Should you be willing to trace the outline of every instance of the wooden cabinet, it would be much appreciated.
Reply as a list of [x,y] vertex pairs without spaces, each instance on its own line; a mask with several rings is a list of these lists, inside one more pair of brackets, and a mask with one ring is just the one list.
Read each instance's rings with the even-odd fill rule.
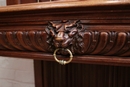
[[[35,77],[36,87],[129,87],[130,85],[130,58],[129,60],[130,52],[130,48],[129,44],[130,40],[130,1],[107,1],[101,0],[100,2],[95,0],[96,1],[63,1],[45,2],[26,4],[8,6],[0,8],[0,55],[3,56],[18,57],[34,59]],[[62,64],[69,60],[69,52],[66,51],[66,49],[69,49],[73,55],[73,59],[70,63],[65,65],[61,65],[55,61],[53,53],[54,53],[56,49],[60,49],[59,50],[56,55],[61,62]]]

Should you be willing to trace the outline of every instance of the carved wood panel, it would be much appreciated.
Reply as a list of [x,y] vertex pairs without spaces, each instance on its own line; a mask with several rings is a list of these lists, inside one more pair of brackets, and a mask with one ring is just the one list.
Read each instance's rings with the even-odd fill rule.
[[47,48],[45,47],[48,47],[46,43],[45,44],[46,36],[46,35],[44,31],[10,31],[6,32],[2,31],[4,32],[0,32],[0,49],[3,50],[10,50],[25,51],[40,51],[47,52]]
[[[47,62],[43,61],[43,73],[42,71],[43,77],[44,87],[77,87],[129,87],[130,85],[130,74],[129,76],[130,71],[130,67],[116,66],[112,66],[98,65],[84,64],[72,63],[65,66],[60,65],[54,62]],[[49,67],[51,68],[48,68]]]
[[[115,27],[115,29],[98,29],[101,28],[105,28],[101,26],[92,27],[82,20],[64,20],[60,21],[49,21],[47,26],[46,24],[45,27],[40,27],[39,30],[34,29],[25,31],[21,30],[21,31],[17,29],[19,27],[16,27],[16,30],[14,31],[6,30],[8,31],[1,30],[0,33],[0,49],[2,50],[6,50],[25,51],[34,51],[51,52],[53,53],[56,48],[67,48],[71,50],[73,54],[85,54],[104,55],[112,55],[125,56],[129,56],[130,54],[130,31],[128,30],[130,27],[127,27],[127,30],[119,30],[118,27]],[[63,51],[59,52],[59,53],[64,55],[68,53],[62,52]],[[111,24],[108,28],[112,28]],[[121,27],[124,28],[126,27]]]
[[[92,30],[88,28],[87,24],[82,23],[82,21],[78,20],[64,20],[62,21],[50,21],[48,27],[44,30],[46,31],[48,35],[47,42],[51,47],[49,49],[54,51],[57,48],[69,48],[73,53],[74,54],[88,54],[113,55],[129,56],[130,54],[130,31],[124,31],[108,30],[107,29],[101,30]],[[61,50],[61,54],[66,54],[62,52]]]

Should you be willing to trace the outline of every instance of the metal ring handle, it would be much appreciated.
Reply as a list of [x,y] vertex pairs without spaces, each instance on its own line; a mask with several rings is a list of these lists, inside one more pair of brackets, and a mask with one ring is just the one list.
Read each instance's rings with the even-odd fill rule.
[[73,58],[73,56],[72,52],[68,49],[65,50],[68,51],[70,55],[70,57],[68,61],[62,60],[57,59],[56,54],[58,50],[61,50],[61,48],[57,48],[54,52],[53,56],[54,54],[54,59],[59,63],[63,65],[67,64],[71,62]]

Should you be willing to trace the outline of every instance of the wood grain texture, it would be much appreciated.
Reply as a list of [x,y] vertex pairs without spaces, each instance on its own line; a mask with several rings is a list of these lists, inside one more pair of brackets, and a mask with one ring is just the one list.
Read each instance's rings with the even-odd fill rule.
[[43,65],[42,61],[38,60],[34,60],[34,73],[35,77],[34,75],[35,79],[35,87],[45,87],[47,86],[42,86],[46,83],[43,84],[43,80],[45,79],[42,78],[43,74]]
[[[79,56],[74,56],[72,63],[78,63],[89,64],[93,64],[108,65],[123,66],[130,66],[130,61],[129,57],[125,57],[109,56],[104,56],[98,55],[100,56],[96,55],[77,55]],[[11,51],[0,51],[0,55],[2,56],[6,56],[20,58],[18,57],[23,58],[25,58],[38,60],[51,61],[55,61],[53,56],[52,53],[46,54],[48,53],[38,52],[27,52]],[[67,60],[68,58],[67,56],[63,56],[59,55],[57,56],[60,60],[61,59]]]

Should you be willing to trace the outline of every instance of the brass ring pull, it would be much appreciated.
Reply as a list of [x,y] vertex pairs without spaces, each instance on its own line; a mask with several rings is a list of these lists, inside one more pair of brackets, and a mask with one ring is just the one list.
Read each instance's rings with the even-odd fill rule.
[[54,54],[54,59],[59,63],[63,65],[67,64],[71,62],[73,58],[72,52],[68,49],[64,49],[69,52],[70,56],[69,60],[68,61],[62,60],[57,59],[56,54],[58,50],[61,50],[61,48],[59,48],[55,50],[53,56]]

